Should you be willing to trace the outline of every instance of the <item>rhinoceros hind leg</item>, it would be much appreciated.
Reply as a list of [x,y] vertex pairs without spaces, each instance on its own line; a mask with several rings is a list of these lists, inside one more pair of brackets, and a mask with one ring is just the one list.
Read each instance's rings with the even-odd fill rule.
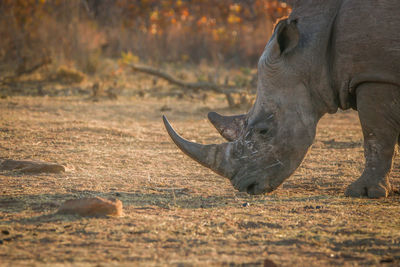
[[394,105],[393,99],[400,99],[400,91],[397,87],[387,84],[378,84],[366,83],[361,85],[357,89],[357,106],[364,137],[365,168],[360,178],[350,185],[345,192],[346,196],[355,197],[359,197],[366,196],[372,198],[386,197],[393,191],[389,181],[389,177],[391,170],[395,146],[398,141],[400,128],[399,122],[400,120],[400,102]]

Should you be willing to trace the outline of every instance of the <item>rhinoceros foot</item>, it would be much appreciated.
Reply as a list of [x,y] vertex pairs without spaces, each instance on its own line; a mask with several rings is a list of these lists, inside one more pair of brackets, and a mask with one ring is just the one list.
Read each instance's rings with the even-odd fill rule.
[[375,183],[370,183],[375,179],[370,179],[362,177],[355,181],[355,182],[348,186],[345,192],[345,195],[349,197],[360,197],[379,198],[388,197],[388,195],[392,192],[392,188],[389,182],[390,181],[383,181],[377,184]]

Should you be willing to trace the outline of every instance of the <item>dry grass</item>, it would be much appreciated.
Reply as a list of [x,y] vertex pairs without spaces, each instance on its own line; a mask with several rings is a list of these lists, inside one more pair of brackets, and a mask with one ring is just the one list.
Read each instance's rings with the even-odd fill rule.
[[[232,111],[220,109],[226,105],[223,97],[209,97],[206,102],[165,97],[160,100],[151,97],[147,98],[123,97],[116,101],[93,102],[76,97],[15,97],[0,100],[0,158],[43,160],[66,164],[70,170],[63,174],[24,175],[13,172],[0,172],[0,266],[29,265],[138,265],[149,266],[172,265],[182,266],[201,265],[261,265],[267,258],[282,266],[377,265],[385,261],[394,265],[400,263],[400,196],[392,196],[387,199],[377,200],[344,198],[343,194],[345,187],[360,175],[363,165],[362,137],[356,112],[347,112],[324,117],[319,125],[318,134],[312,149],[297,172],[275,192],[269,195],[252,197],[235,191],[227,180],[200,166],[182,154],[170,141],[161,123],[161,114],[166,113],[175,127],[189,139],[206,143],[223,141],[205,120],[208,111],[212,109],[227,114]],[[85,196],[118,197],[124,204],[125,216],[120,218],[83,218],[53,214],[64,200]],[[397,158],[392,181],[398,188],[400,183],[399,162]]]

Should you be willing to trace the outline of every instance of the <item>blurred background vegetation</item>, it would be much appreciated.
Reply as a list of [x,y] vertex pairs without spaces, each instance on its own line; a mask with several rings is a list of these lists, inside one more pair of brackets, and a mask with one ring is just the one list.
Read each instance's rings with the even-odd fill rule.
[[[275,20],[290,13],[290,8],[286,3],[274,0],[95,0],[1,0],[0,5],[0,75],[3,85],[15,82],[17,77],[38,71],[43,73],[43,69],[49,73],[46,77],[47,81],[81,82],[87,77],[105,76],[109,77],[121,74],[121,62],[140,63],[164,69],[166,64],[185,66],[198,66],[202,64],[226,69],[245,68],[255,68],[259,57],[270,36]],[[203,74],[196,74],[196,80],[206,79]]]

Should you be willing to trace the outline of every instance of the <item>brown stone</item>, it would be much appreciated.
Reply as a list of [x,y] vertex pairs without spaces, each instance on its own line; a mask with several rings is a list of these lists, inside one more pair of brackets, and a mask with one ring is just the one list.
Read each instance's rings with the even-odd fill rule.
[[27,173],[56,173],[65,172],[65,166],[54,163],[51,163],[39,161],[17,160],[8,159],[3,161],[0,165],[0,170],[16,170],[20,172]]
[[59,214],[76,214],[82,216],[122,216],[122,202],[117,199],[112,199],[110,200],[98,197],[94,197],[92,198],[87,198],[68,200],[62,204],[58,211]]
[[264,267],[277,267],[277,263],[276,265],[272,260],[266,259],[264,261]]

